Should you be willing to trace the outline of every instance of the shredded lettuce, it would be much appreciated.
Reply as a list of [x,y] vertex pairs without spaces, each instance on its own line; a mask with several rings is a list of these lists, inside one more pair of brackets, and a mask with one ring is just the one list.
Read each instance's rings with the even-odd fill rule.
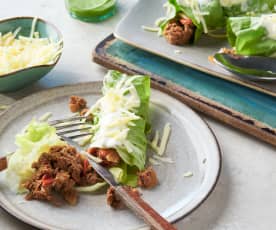
[[32,163],[38,160],[42,153],[49,151],[50,147],[56,145],[63,145],[65,144],[56,133],[56,129],[48,124],[47,122],[39,122],[34,119],[16,136],[16,142],[17,148],[14,154],[9,158],[8,163],[8,167],[6,173],[6,179],[7,183],[11,189],[16,192],[24,192],[24,190],[21,186],[26,180],[30,179],[34,171],[32,168]]

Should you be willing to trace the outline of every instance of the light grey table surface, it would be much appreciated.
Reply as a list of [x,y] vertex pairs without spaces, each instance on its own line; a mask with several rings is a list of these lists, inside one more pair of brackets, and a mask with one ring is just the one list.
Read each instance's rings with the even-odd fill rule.
[[[179,229],[194,230],[276,230],[276,149],[242,133],[213,120],[205,117],[217,136],[223,152],[223,170],[218,184],[214,191],[205,203],[189,216],[176,224]],[[64,2],[60,0],[10,0],[8,1],[1,1],[0,10],[0,17],[3,18],[17,16],[28,15],[41,17],[54,23],[61,31],[64,37],[65,46],[62,57],[56,68],[44,78],[36,84],[14,94],[6,95],[10,98],[0,96],[0,103],[6,103],[11,102],[12,98],[17,100],[34,92],[47,88],[65,84],[72,84],[80,82],[101,80],[106,70],[91,62],[91,52],[98,42],[111,33],[118,22],[126,12],[136,1],[128,0],[119,0],[119,11],[117,15],[111,19],[103,23],[95,24],[84,23],[71,19],[64,8]],[[26,230],[32,228],[10,216],[0,209],[0,229],[19,229]]]

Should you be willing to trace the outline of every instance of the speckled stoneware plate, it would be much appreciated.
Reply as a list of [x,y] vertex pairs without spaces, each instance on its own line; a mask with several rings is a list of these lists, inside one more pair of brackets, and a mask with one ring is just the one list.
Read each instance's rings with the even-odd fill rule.
[[[153,130],[161,130],[166,122],[170,122],[172,126],[172,132],[167,146],[166,155],[176,162],[172,164],[164,163],[159,166],[155,166],[160,183],[154,190],[142,190],[144,200],[148,202],[159,212],[170,221],[174,222],[187,215],[201,204],[208,196],[215,186],[219,176],[221,167],[221,153],[215,137],[210,129],[198,115],[179,101],[157,90],[152,90],[150,111]],[[98,229],[105,230],[109,229],[132,230],[145,226],[140,220],[128,210],[112,210],[106,203],[104,194],[82,194],[77,205],[72,207],[67,205],[60,207],[55,207],[39,201],[25,201],[23,196],[12,193],[5,184],[3,171],[0,180],[0,205],[11,214],[25,222],[37,227],[45,229]],[[68,99],[70,95],[77,95],[84,96],[91,106],[100,96],[101,83],[87,83],[50,89],[27,97],[15,104],[0,117],[0,151],[2,155],[15,149],[14,140],[16,133],[28,123],[34,116],[38,117],[50,111],[55,119],[69,116],[68,105]],[[188,177],[182,176],[187,172],[192,172],[194,176]]]
[[168,0],[139,0],[137,3],[121,21],[117,26],[114,32],[115,37],[131,45],[155,54],[204,72],[223,79],[240,84],[271,95],[276,95],[276,82],[255,82],[240,78],[232,73],[209,61],[208,57],[214,54],[220,50],[220,48],[229,46],[225,39],[217,39],[206,36],[202,36],[200,40],[195,45],[175,46],[167,43],[164,37],[160,37],[154,32],[145,31],[142,27],[143,26],[155,27],[154,24],[157,19],[165,16],[165,11],[162,5]]

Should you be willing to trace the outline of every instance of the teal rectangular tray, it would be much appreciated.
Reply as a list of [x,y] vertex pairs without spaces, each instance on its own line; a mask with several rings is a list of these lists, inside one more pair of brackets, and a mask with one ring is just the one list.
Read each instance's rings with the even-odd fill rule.
[[178,98],[196,110],[204,113],[260,139],[266,142],[276,146],[276,97],[230,82],[190,68],[131,46],[118,40],[111,35],[97,45],[93,54],[93,60],[97,63],[112,69],[116,69],[129,74],[147,74],[151,76],[152,82],[152,86]]

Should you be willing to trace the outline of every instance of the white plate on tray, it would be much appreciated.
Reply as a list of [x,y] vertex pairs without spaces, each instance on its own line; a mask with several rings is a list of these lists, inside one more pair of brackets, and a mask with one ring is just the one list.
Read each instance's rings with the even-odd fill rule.
[[[161,130],[166,122],[171,123],[172,131],[165,154],[176,163],[163,163],[159,166],[155,166],[160,183],[154,190],[142,190],[143,198],[148,202],[159,212],[170,221],[174,222],[184,217],[194,210],[207,198],[214,188],[219,177],[221,166],[221,153],[216,138],[208,126],[196,113],[176,99],[166,94],[156,90],[152,90],[150,110],[153,130]],[[128,210],[114,210],[107,206],[105,194],[94,195],[90,194],[81,194],[77,206],[64,205],[59,208],[46,203],[37,201],[24,201],[24,195],[15,194],[8,189],[4,180],[4,171],[0,175],[0,206],[17,218],[31,225],[44,229],[98,229],[105,230],[113,228],[122,230],[137,229],[145,224]],[[16,103],[0,116],[0,151],[2,155],[15,149],[14,141],[16,133],[24,127],[34,116],[39,117],[47,112],[52,112],[55,119],[69,116],[68,101],[70,95],[83,95],[91,106],[101,95],[101,82],[80,84],[55,88],[31,95]],[[184,177],[183,174],[190,171],[194,174],[190,177]]]
[[223,79],[243,85],[268,94],[276,96],[276,83],[268,82],[254,82],[242,79],[223,69],[217,65],[209,61],[208,57],[219,51],[220,48],[229,46],[225,39],[217,39],[206,36],[203,35],[199,41],[195,45],[177,46],[167,43],[164,37],[160,37],[154,32],[145,31],[141,26],[155,27],[154,23],[159,17],[164,17],[165,11],[163,5],[167,0],[138,0],[137,3],[119,23],[115,29],[114,33],[115,37],[124,42],[131,45],[171,60],[190,67]]

